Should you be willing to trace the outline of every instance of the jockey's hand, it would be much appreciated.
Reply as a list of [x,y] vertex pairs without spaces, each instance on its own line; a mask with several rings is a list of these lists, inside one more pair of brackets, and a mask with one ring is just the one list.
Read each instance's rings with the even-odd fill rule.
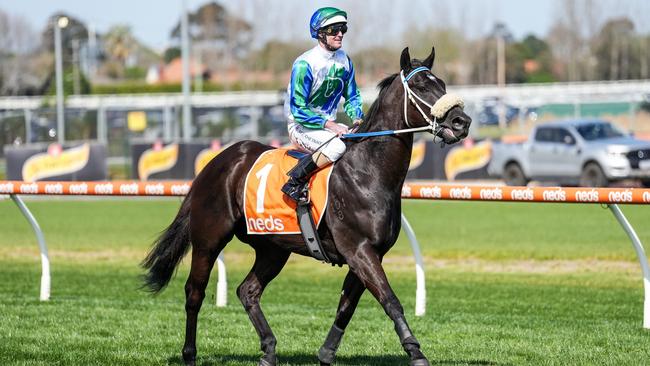
[[324,128],[334,133],[339,137],[344,134],[348,133],[348,127],[344,125],[339,124],[332,120],[328,120],[325,124]]
[[351,131],[353,133],[357,131],[363,122],[363,120],[361,119],[355,119],[352,126]]

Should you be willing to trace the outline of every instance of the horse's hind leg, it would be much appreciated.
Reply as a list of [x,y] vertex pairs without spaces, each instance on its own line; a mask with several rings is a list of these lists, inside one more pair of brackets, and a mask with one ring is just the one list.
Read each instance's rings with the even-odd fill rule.
[[260,360],[258,366],[277,366],[277,358],[275,350],[277,341],[260,307],[260,299],[267,284],[277,276],[288,260],[290,253],[281,249],[268,247],[270,248],[256,249],[256,258],[252,269],[237,289],[237,294],[241,301],[260,339],[261,349],[264,354]]
[[345,329],[351,320],[360,298],[364,291],[365,287],[359,278],[351,271],[349,271],[344,281],[341,296],[334,323],[331,328],[324,343],[319,350],[318,358],[322,366],[330,365],[334,360],[337,350],[342,338]]
[[193,215],[191,223],[192,251],[191,270],[185,285],[186,303],[186,334],[182,354],[186,365],[195,365],[195,361],[197,352],[196,345],[197,318],[205,295],[205,290],[215,261],[219,254],[233,237],[232,227],[225,218],[218,221],[209,221],[207,216]]

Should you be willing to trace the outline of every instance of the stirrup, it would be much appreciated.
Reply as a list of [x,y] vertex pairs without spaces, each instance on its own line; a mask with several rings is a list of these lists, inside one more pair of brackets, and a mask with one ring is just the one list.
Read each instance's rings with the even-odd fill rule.
[[292,178],[283,185],[281,189],[282,192],[295,202],[301,204],[308,204],[310,201],[310,197],[307,182],[303,183],[297,182]]

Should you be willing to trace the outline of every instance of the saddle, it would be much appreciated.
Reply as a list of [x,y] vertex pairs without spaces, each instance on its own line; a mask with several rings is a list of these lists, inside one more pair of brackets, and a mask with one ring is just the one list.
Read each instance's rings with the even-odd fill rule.
[[280,189],[288,179],[287,172],[296,165],[296,160],[306,155],[298,150],[274,149],[262,153],[247,174],[245,185],[244,209],[248,234],[301,234],[308,248],[310,255],[319,260],[331,263],[322,247],[317,230],[326,208],[327,202],[329,179],[332,169],[331,165],[315,173],[310,179],[305,189],[309,189],[308,199],[298,204],[283,194]]

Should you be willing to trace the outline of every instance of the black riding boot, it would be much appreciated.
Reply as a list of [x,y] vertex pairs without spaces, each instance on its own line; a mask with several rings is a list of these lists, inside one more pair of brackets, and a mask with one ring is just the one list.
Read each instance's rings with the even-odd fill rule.
[[299,202],[307,199],[307,184],[311,176],[318,170],[318,166],[313,160],[311,155],[307,155],[299,160],[298,163],[286,174],[291,178],[283,186],[281,190],[294,201]]

